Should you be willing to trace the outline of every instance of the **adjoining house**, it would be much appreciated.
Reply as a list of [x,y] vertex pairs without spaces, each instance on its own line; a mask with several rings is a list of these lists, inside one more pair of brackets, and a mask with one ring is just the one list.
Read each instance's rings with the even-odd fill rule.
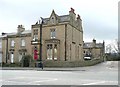
[[32,52],[31,45],[31,41],[30,43],[31,39],[31,30],[25,30],[25,29],[22,25],[18,25],[18,27],[17,32],[13,33],[2,33],[2,50],[3,54],[2,61],[5,63],[16,63],[20,62],[20,61],[22,58],[22,56],[29,54],[33,53]]
[[[54,10],[52,11],[51,15],[47,18],[43,18],[44,24],[43,22],[42,31],[42,60],[44,61],[48,60],[57,61],[74,61],[83,60],[83,34],[82,21],[80,15],[78,14],[76,18],[76,14],[75,11],[72,7],[68,15],[62,15],[60,16],[56,14]],[[40,24],[37,22],[31,26],[31,30],[25,30],[25,29],[22,25],[18,25],[18,29],[16,33],[2,33],[2,50],[3,54],[2,61],[5,63],[19,63],[23,56],[28,54],[32,56],[34,60],[34,57],[39,60],[39,54],[36,58],[34,55],[34,50],[37,50],[38,54],[39,52],[39,48],[40,42],[39,44],[40,38]]]
[[105,44],[104,40],[103,43],[96,43],[96,41],[94,38],[92,42],[84,42],[83,45],[83,52],[84,58],[85,58],[89,57],[90,59],[93,58],[99,58],[97,59],[102,58],[104,57],[105,49]]

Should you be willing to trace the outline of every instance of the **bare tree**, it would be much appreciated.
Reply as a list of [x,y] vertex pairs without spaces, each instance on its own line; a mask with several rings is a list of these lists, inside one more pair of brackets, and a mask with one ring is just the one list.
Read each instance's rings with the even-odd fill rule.
[[106,46],[106,52],[109,53],[116,53],[120,54],[120,41],[117,39],[114,40],[109,44]]
[[111,44],[108,44],[106,47],[106,53],[112,53],[112,48]]
[[120,41],[117,39],[115,39],[115,45],[114,43],[113,48],[119,55],[120,53]]

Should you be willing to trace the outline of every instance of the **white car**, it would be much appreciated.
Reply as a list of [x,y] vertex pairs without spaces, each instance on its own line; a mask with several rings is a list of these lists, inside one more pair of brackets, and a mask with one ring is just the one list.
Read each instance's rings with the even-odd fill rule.
[[90,57],[84,57],[85,60],[90,60],[92,58]]

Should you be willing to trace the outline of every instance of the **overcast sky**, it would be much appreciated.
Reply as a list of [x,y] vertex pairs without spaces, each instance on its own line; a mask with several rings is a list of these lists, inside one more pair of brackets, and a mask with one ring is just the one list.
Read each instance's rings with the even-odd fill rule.
[[118,1],[120,0],[0,0],[0,33],[5,32],[9,33],[12,32],[16,32],[17,30],[17,26],[20,24],[25,25],[23,26],[27,29],[25,30],[29,30],[31,29],[31,25],[36,23],[36,21],[38,21],[40,17],[47,18],[45,17],[50,17],[50,15],[53,9],[54,9],[56,14],[59,15],[64,15],[69,14],[69,11],[72,6],[75,10],[75,13],[80,15],[82,19],[83,24],[84,36],[84,41],[92,41],[93,38],[97,40],[97,42],[100,41],[104,41],[102,40],[108,41],[116,39],[118,36]]

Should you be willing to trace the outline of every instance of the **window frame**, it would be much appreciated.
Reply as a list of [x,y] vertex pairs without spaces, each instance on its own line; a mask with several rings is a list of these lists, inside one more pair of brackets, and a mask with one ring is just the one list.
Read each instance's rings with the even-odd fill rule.
[[55,29],[50,29],[50,37],[51,39],[55,39],[56,37],[56,29],[54,28]]
[[34,29],[33,32],[33,39],[38,40],[38,29]]
[[[21,47],[25,47],[26,45],[25,39],[21,39]],[[24,42],[23,43],[23,41],[24,41]]]
[[13,40],[12,39],[10,44],[12,44],[9,46],[14,47],[15,47],[15,41]]

